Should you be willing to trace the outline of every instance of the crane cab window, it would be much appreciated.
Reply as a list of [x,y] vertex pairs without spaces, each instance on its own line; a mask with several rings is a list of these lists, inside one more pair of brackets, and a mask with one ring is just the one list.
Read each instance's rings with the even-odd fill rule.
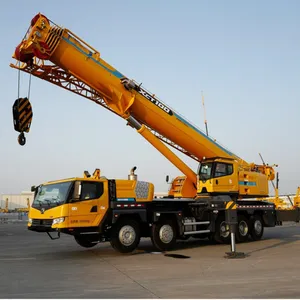
[[97,199],[100,198],[103,193],[104,189],[103,186],[103,182],[92,182],[84,181],[86,182],[81,182],[81,193],[80,200],[84,201],[85,200]]
[[220,177],[230,175],[233,173],[233,166],[232,164],[220,163],[216,163],[215,170],[214,178],[215,177]]
[[202,180],[207,180],[211,178],[212,176],[212,169],[213,163],[203,163],[202,165],[201,163],[199,175],[201,181]]

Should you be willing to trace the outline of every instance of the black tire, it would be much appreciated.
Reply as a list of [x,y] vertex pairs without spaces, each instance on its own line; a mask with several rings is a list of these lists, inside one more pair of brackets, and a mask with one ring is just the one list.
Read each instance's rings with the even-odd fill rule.
[[224,215],[220,215],[219,217],[218,215],[215,225],[215,231],[212,235],[212,240],[220,244],[229,244],[230,242],[231,237],[230,236],[229,225],[226,224]]
[[236,229],[236,241],[241,243],[245,242],[249,239],[250,227],[250,219],[243,215],[239,215],[238,218],[238,223]]
[[177,236],[177,232],[174,221],[166,219],[153,224],[151,230],[151,240],[154,247],[158,250],[163,252],[164,251],[168,251],[174,248],[176,244]]
[[111,238],[110,243],[113,248],[117,251],[123,253],[129,253],[135,250],[137,247],[140,241],[141,236],[140,235],[139,223],[137,221],[130,219],[124,219],[126,218],[122,219],[113,226],[111,233]]
[[184,241],[189,240],[191,236],[181,236],[177,239]]
[[261,239],[263,235],[264,231],[264,227],[262,219],[260,215],[253,215],[250,220],[250,235],[252,239],[252,240],[257,241]]
[[99,243],[91,241],[87,235],[75,235],[74,238],[77,243],[81,246],[85,248],[91,248],[97,245]]

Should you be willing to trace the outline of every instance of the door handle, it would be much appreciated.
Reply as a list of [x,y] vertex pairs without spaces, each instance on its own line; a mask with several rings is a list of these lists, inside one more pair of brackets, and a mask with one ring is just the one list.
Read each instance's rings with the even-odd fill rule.
[[218,178],[216,181],[216,184],[218,184]]

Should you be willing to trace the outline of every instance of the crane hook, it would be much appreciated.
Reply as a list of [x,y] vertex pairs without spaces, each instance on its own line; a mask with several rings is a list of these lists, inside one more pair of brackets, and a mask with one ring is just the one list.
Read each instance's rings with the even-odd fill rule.
[[26,141],[25,137],[24,132],[29,132],[33,115],[32,108],[28,98],[19,98],[14,102],[13,106],[12,111],[13,109],[13,115],[14,129],[20,133],[18,137],[18,142],[21,146],[25,145]]
[[24,132],[21,132],[18,137],[18,143],[22,146],[26,144],[26,138],[24,134]]

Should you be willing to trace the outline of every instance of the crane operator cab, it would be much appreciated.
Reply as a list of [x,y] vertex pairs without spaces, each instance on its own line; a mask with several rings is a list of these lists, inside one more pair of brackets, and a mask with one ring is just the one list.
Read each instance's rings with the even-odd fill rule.
[[[229,195],[235,199],[240,198],[267,197],[269,193],[268,180],[267,172],[271,170],[269,166],[257,167],[258,166],[246,167],[238,162],[237,160],[228,158],[218,158],[203,159],[198,168],[197,181],[197,195],[199,195],[207,193],[211,195]],[[272,179],[273,174],[271,172],[268,178]]]
[[204,159],[200,164],[198,170],[197,190],[197,194],[208,193],[212,195],[221,194],[228,194],[237,195],[238,193],[237,166],[232,159],[218,158],[213,159]]

